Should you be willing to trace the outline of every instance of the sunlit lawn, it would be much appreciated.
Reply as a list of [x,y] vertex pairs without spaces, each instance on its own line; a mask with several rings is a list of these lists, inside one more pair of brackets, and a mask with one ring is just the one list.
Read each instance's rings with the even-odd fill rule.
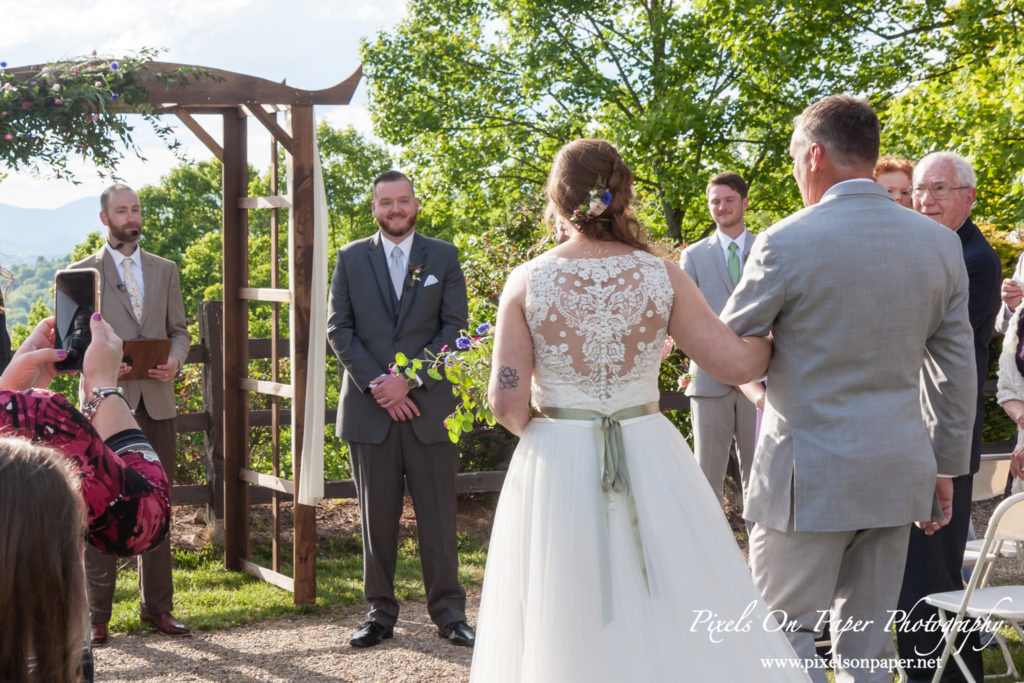
[[[345,551],[322,553],[317,560],[317,596],[315,605],[294,605],[291,593],[242,572],[228,571],[223,568],[222,550],[213,544],[196,551],[180,550],[174,552],[174,615],[195,630],[223,629],[254,622],[299,614],[325,613],[338,606],[362,604],[362,556],[359,552]],[[150,628],[141,626],[139,620],[139,595],[135,559],[120,564],[115,592],[111,630],[122,633],[139,633]],[[400,549],[395,584],[396,595],[400,601],[425,599],[425,594],[417,545],[414,539],[408,539]],[[486,544],[459,533],[460,579],[467,589],[480,589],[486,556]],[[256,549],[252,560],[264,566],[270,566],[269,546]],[[282,562],[282,573],[291,575],[291,565]]]

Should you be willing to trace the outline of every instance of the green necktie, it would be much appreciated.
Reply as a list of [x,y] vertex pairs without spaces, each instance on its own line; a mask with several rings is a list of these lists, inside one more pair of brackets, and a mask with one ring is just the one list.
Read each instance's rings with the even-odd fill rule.
[[730,254],[727,261],[727,266],[734,286],[739,281],[741,273],[741,264],[737,253],[738,249],[736,242],[730,242],[729,249]]

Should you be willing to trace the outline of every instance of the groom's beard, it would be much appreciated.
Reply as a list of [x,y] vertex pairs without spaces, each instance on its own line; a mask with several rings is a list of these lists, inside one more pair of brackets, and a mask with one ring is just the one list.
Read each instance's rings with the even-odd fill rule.
[[376,221],[382,232],[394,238],[401,238],[409,234],[413,229],[416,221],[417,213],[413,213],[410,217],[402,214],[393,216],[389,215],[383,219],[377,218]]

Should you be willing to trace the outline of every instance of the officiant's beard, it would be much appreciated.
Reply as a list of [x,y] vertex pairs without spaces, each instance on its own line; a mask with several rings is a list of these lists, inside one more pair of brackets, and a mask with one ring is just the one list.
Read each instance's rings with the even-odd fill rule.
[[408,235],[414,228],[417,214],[411,216],[400,218],[391,218],[390,216],[383,219],[376,219],[377,224],[383,233],[393,238],[400,239]]

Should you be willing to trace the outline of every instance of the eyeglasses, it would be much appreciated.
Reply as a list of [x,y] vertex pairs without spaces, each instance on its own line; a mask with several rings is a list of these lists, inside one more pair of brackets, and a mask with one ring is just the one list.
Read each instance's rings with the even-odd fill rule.
[[930,192],[933,198],[939,200],[943,200],[947,198],[951,192],[955,190],[967,189],[971,186],[948,187],[940,183],[930,186],[917,186],[913,187],[912,192],[913,197],[918,198],[923,196],[926,192]]

